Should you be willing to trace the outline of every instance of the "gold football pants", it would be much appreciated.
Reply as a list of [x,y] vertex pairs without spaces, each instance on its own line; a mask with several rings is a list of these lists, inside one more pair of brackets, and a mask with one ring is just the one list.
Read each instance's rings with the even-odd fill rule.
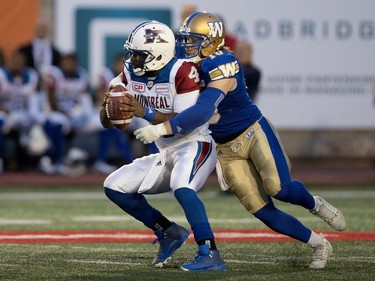
[[290,163],[281,143],[277,132],[271,123],[264,117],[262,117],[235,139],[225,144],[217,144],[218,159],[221,170],[222,176],[230,192],[234,193],[247,210],[253,214],[266,205],[269,201],[269,196],[275,196],[281,189],[282,182],[290,182]]

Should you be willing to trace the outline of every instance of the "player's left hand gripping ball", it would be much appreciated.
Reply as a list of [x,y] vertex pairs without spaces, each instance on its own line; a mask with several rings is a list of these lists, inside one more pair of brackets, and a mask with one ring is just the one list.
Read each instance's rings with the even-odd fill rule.
[[121,85],[116,85],[110,90],[107,102],[106,103],[106,114],[111,123],[119,130],[123,130],[127,128],[132,120],[133,114],[132,112],[126,110],[127,105],[125,104],[130,102],[130,98],[126,95],[129,93],[125,87]]

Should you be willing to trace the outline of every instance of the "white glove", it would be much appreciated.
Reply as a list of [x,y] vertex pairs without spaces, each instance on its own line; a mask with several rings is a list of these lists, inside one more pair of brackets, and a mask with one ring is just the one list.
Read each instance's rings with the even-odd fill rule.
[[155,125],[149,125],[142,128],[140,128],[134,131],[134,135],[136,136],[136,140],[137,138],[145,144],[147,144],[151,143],[159,138],[164,135],[167,135],[167,131],[163,123]]

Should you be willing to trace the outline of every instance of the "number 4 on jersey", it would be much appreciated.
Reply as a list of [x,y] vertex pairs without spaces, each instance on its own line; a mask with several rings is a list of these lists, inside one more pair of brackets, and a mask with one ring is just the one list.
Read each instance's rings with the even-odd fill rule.
[[194,79],[195,82],[199,82],[200,80],[198,72],[199,71],[195,68],[197,67],[192,66],[190,71],[189,76],[188,74],[189,79]]

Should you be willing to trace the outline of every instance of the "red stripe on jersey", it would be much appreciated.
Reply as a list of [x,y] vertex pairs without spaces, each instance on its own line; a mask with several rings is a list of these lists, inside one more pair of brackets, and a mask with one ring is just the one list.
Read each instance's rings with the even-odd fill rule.
[[182,94],[191,92],[196,90],[200,90],[200,81],[199,76],[198,69],[194,63],[190,62],[183,62],[181,66],[179,68],[176,74],[175,79],[176,90],[177,94]]
[[193,168],[190,175],[189,182],[191,182],[193,178],[198,171],[199,169],[204,163],[207,159],[210,154],[212,149],[211,146],[213,144],[206,142],[198,142],[199,148],[198,147],[198,152],[194,160],[194,163]]
[[125,85],[126,87],[128,83],[124,70],[125,65],[123,68],[122,75],[122,81]]

